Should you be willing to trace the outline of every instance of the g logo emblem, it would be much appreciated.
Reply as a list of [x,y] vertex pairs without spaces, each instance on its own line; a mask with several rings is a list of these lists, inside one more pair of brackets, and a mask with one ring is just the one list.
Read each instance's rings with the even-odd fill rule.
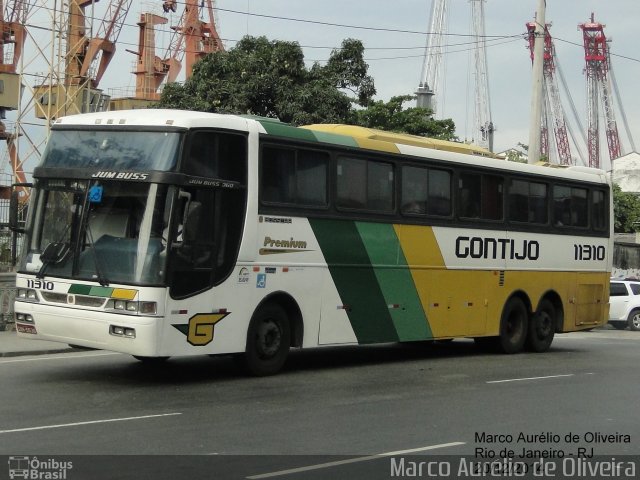
[[214,327],[218,322],[228,315],[228,313],[212,313],[210,314],[197,314],[189,319],[187,338],[188,343],[195,346],[203,346],[208,344],[214,339]]

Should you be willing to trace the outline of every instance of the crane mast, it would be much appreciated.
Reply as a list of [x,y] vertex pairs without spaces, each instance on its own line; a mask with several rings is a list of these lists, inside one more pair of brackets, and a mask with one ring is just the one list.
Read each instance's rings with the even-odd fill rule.
[[[545,100],[541,122],[541,154],[550,159],[549,153],[548,122],[550,118],[552,125],[560,164],[567,165],[573,164],[569,142],[566,119],[560,98],[559,90],[556,76],[555,49],[549,29],[550,24],[546,24],[544,33],[543,74]],[[528,32],[528,41],[531,60],[534,60],[534,47],[536,23],[531,22],[526,24]]]
[[[108,106],[108,96],[102,94],[102,90],[97,88],[115,52],[117,39],[133,0],[110,0],[103,18],[95,36],[88,35],[86,8],[95,4],[99,0],[69,0],[52,13],[59,18],[54,20],[54,31],[65,32],[66,44],[58,47],[59,52],[65,51],[64,55],[59,54],[60,61],[50,67],[48,82],[35,87],[35,95],[38,100],[36,104],[36,116],[49,122],[64,115],[105,110]],[[59,73],[63,67],[64,75]]]
[[430,16],[428,33],[419,86],[416,92],[417,100],[417,107],[424,108],[436,113],[436,100],[435,96],[439,93],[441,78],[441,66],[444,49],[444,35],[446,32],[446,28],[448,5],[449,0],[433,0]]
[[490,96],[486,50],[486,45],[484,4],[486,0],[471,0],[473,35],[475,38],[475,102],[474,119],[476,143],[481,146],[493,151],[493,140],[495,128],[491,117]]
[[612,100],[612,90],[609,76],[610,62],[610,54],[608,46],[608,41],[604,33],[604,25],[594,20],[594,16],[592,12],[590,21],[579,25],[583,33],[583,41],[586,65],[585,70],[587,85],[587,115],[588,119],[587,136],[587,142],[589,162],[589,166],[600,168],[601,164],[600,160],[599,129],[598,116],[599,96],[602,102],[604,116],[606,124],[605,134],[608,146],[610,160],[612,161],[622,155],[620,140]]

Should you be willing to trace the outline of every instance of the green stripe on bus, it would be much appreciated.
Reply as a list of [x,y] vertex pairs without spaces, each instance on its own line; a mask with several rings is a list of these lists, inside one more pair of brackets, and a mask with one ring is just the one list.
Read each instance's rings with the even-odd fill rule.
[[260,123],[267,132],[270,135],[293,138],[293,139],[317,142],[317,139],[314,133],[310,130],[297,128],[286,124],[270,121],[260,121]]
[[336,134],[327,132],[313,131],[314,135],[316,136],[317,140],[321,142],[344,146],[353,147],[358,147],[357,141],[352,137],[346,135]]
[[89,285],[76,284],[72,284],[69,289],[68,292],[70,294],[89,295],[92,287]]
[[340,296],[342,304],[348,307],[347,314],[359,343],[393,342],[399,340],[386,303],[365,247],[354,222],[348,221],[312,219],[310,224],[318,241],[328,265],[329,271]]
[[394,324],[399,340],[404,341],[424,340],[433,337],[415,285],[393,225],[387,224],[357,222],[356,225],[368,254]]

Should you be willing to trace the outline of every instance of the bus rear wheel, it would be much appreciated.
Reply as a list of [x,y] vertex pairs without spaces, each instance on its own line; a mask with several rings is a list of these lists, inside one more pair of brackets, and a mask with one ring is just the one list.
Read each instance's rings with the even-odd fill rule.
[[244,358],[246,368],[252,375],[259,376],[273,375],[281,369],[285,362],[288,355],[291,343],[289,320],[287,315],[283,308],[276,304],[268,304],[261,307],[254,313],[249,326]]
[[501,351],[508,354],[518,353],[523,350],[528,330],[528,312],[526,307],[522,300],[516,297],[512,297],[505,305],[502,314],[500,328],[500,333],[498,339],[498,345]]
[[527,349],[534,352],[543,352],[549,349],[554,337],[556,326],[556,310],[554,306],[550,301],[545,299],[541,301],[537,310],[530,321],[528,331],[526,343]]

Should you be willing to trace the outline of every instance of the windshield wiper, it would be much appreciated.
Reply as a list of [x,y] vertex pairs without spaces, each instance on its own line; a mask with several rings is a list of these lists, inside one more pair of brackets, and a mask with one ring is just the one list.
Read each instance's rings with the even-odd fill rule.
[[[67,258],[70,252],[70,247],[69,243],[59,241],[57,242],[52,242],[48,244],[40,255],[40,260],[42,265],[36,275],[36,278],[44,279],[45,272],[49,265],[63,263]],[[60,237],[61,241],[66,235],[70,227],[68,224]]]
[[40,256],[40,261],[43,263],[36,275],[36,278],[43,278],[46,270],[49,265],[63,263],[66,259],[70,252],[69,244],[60,242],[51,242],[47,246]]

